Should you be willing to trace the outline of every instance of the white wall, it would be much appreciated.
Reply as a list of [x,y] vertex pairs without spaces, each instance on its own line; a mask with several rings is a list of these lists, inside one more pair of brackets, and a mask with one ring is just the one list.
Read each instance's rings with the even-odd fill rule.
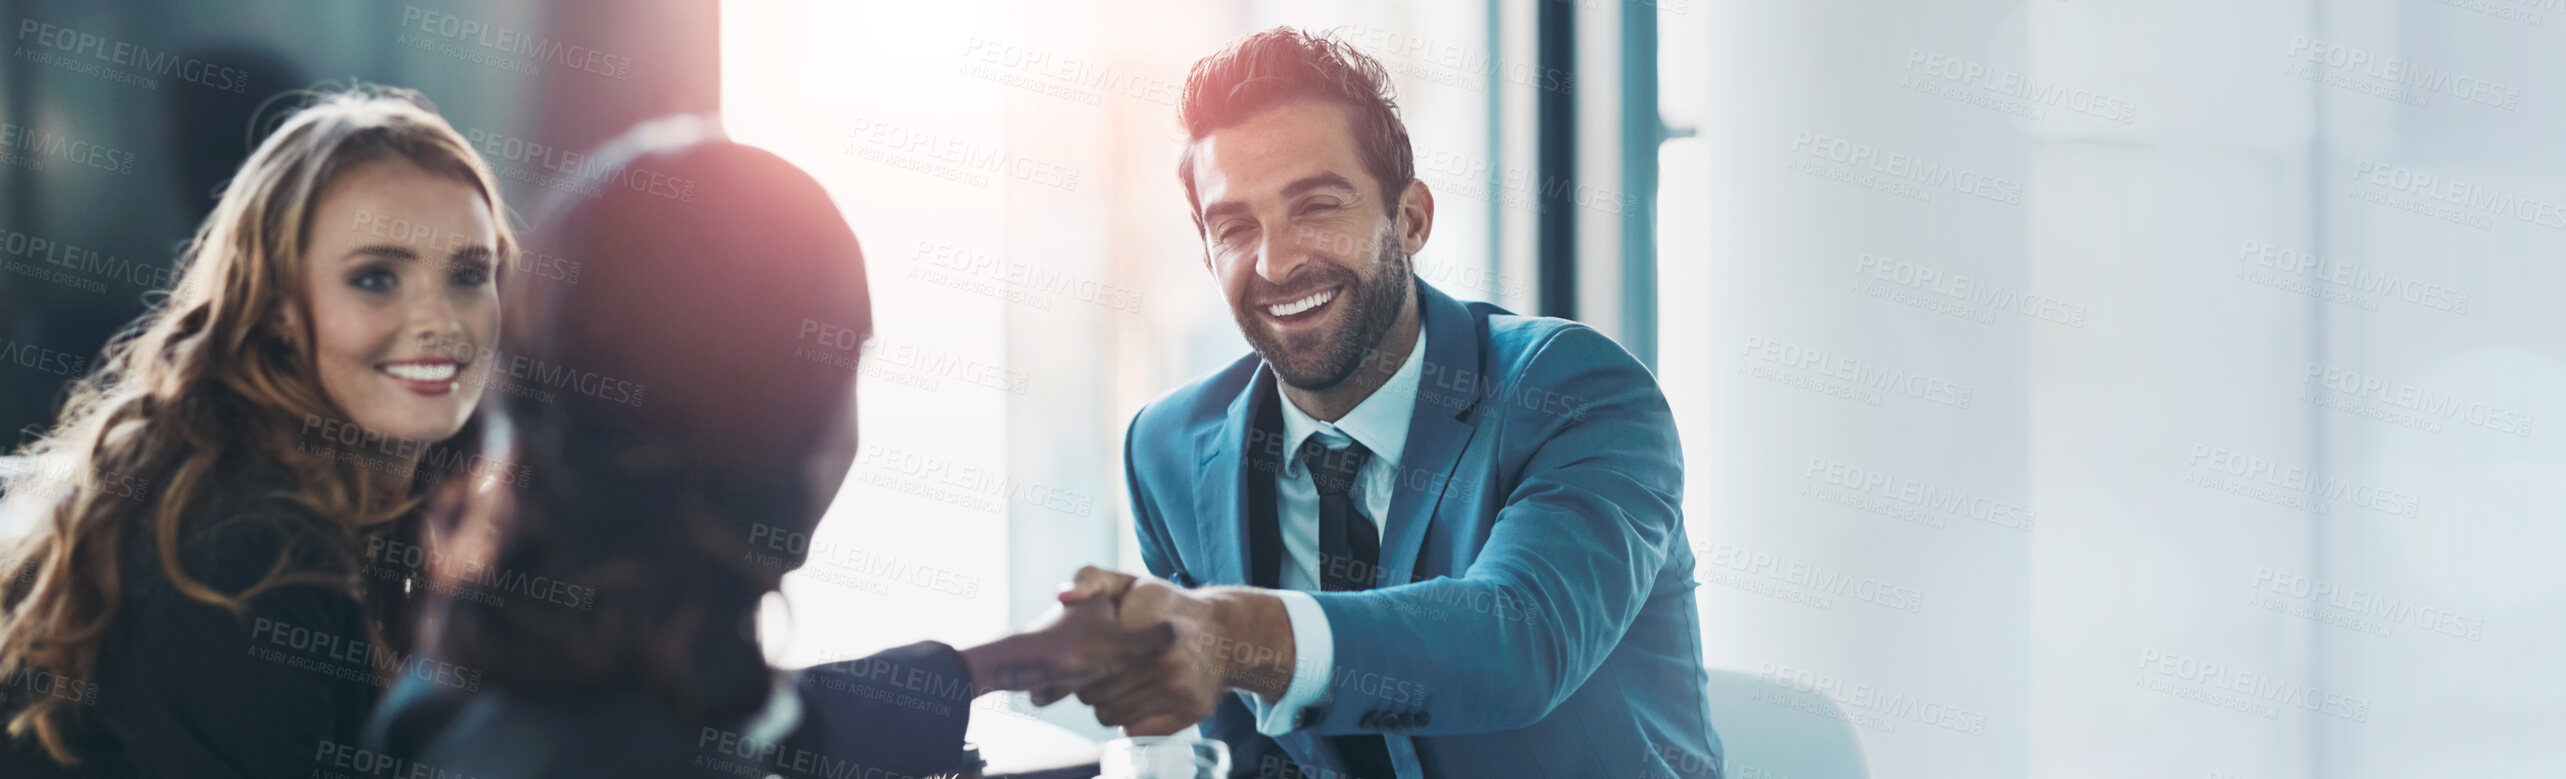
[[[1703,559],[1711,663],[1754,672],[1771,663],[1835,680],[1880,776],[2553,776],[2566,761],[2566,678],[2545,663],[2566,648],[2566,577],[2550,559],[2564,549],[2560,315],[2540,305],[2557,284],[2566,215],[2534,205],[2531,222],[2461,203],[2448,220],[2355,197],[2441,203],[2354,175],[2391,167],[2479,188],[2478,196],[2566,203],[2555,140],[2566,121],[2566,73],[2557,68],[2566,8],[2552,2],[1948,2],[1924,4],[1748,0],[1663,8],[1668,115],[1702,134],[1666,147],[1661,264],[1662,377],[1676,402],[1691,468],[1688,518]],[[1974,390],[1966,410],[1845,381],[1748,351],[1769,341]],[[2053,321],[1862,273],[1865,254],[2056,301]],[[1970,196],[1957,178],[1902,195],[1837,179],[1888,172],[1891,153],[2020,186],[2019,203]],[[2030,532],[1900,500],[1908,482],[2036,511]],[[2434,430],[2378,421],[2410,387],[2419,404],[2457,403]],[[2366,70],[2393,58],[2427,85],[2415,106],[2364,92],[2394,87]],[[1857,165],[1808,154],[1820,135],[1877,150]],[[1886,475],[1878,490],[1842,489],[1823,478],[1834,463]],[[1856,597],[1874,582],[1921,594],[1913,613]],[[1792,579],[1792,566],[1853,579],[1854,593],[1821,592]],[[1983,716],[1984,728],[1937,726],[1924,703]],[[2007,73],[2062,94],[2056,103],[2006,90]],[[2384,402],[2326,388],[2377,377]],[[2345,44],[2339,67],[2303,57]],[[1858,495],[1883,512],[1810,497]]]

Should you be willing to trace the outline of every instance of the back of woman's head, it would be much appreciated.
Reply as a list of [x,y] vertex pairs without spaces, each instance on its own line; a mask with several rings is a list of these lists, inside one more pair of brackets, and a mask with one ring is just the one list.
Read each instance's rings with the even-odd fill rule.
[[[176,590],[189,597],[235,609],[256,593],[289,583],[322,583],[354,589],[353,532],[386,524],[411,507],[411,485],[360,463],[312,454],[297,445],[307,420],[345,420],[316,375],[306,275],[318,201],[343,177],[369,163],[398,160],[477,192],[496,231],[495,254],[504,259],[515,251],[496,181],[469,143],[414,92],[374,88],[321,96],[283,121],[245,161],[183,252],[172,291],[111,341],[93,372],[73,385],[55,426],[19,452],[33,465],[11,479],[0,507],[0,532],[10,537],[0,568],[8,573],[0,622],[0,671],[40,670],[87,679],[120,600],[119,548],[128,534],[146,534],[157,542],[158,565]],[[244,591],[222,592],[197,580],[181,563],[184,519],[253,462],[283,472],[282,495],[332,524],[292,538],[294,544],[323,546],[349,570],[278,572]],[[33,736],[59,760],[72,760],[64,745],[61,700],[39,697],[9,718],[11,736]]]
[[747,554],[772,533],[807,533],[842,474],[816,474],[810,465],[852,433],[855,348],[870,329],[868,292],[857,241],[823,188],[800,169],[768,152],[722,140],[699,119],[679,118],[648,124],[589,158],[583,185],[539,221],[533,251],[579,263],[578,282],[529,285],[510,298],[509,353],[501,371],[522,381],[505,391],[506,438],[532,477],[525,489],[503,494],[477,523],[491,535],[492,549],[478,561],[486,581],[539,577],[564,582],[585,596],[546,602],[452,598],[435,620],[437,649],[458,665],[480,670],[492,686],[540,695],[575,696],[611,689],[645,689],[673,706],[715,712],[763,693],[766,672],[747,625],[761,596],[774,590],[789,563]]

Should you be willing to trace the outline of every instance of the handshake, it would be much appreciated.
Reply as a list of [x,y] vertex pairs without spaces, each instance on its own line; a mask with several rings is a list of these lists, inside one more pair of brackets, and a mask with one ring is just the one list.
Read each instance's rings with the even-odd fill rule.
[[1276,700],[1291,683],[1294,653],[1288,618],[1280,601],[1259,589],[1243,587],[1182,588],[1165,580],[1132,576],[1088,566],[1058,595],[1061,606],[1025,631],[961,651],[979,689],[1032,691],[1037,706],[1073,696],[1093,707],[1100,724],[1122,727],[1131,736],[1171,735],[1209,718],[1225,690],[1243,690]]

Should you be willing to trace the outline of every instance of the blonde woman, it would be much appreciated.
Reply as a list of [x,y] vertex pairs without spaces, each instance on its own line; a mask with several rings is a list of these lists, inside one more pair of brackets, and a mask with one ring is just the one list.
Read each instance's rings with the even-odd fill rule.
[[0,707],[10,743],[0,751],[0,776],[275,777],[339,770],[327,756],[352,745],[382,686],[417,669],[383,626],[409,624],[405,607],[417,576],[372,552],[415,543],[423,490],[464,461],[444,441],[466,442],[501,320],[496,271],[516,250],[493,175],[463,137],[412,92],[381,88],[323,97],[285,121],[245,162],[187,248],[172,296],[110,342],[95,371],[74,386],[54,428],[20,452],[32,466],[11,479],[0,505],[0,573]]

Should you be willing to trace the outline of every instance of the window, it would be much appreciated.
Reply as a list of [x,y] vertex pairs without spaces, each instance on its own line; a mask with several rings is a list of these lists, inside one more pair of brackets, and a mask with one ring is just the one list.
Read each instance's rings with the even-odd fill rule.
[[[1138,570],[1119,453],[1128,420],[1147,401],[1248,351],[1208,272],[1172,166],[1179,139],[1173,104],[1191,62],[1241,35],[1278,24],[1333,30],[1390,68],[1426,179],[1441,201],[1432,245],[1415,259],[1425,278],[1466,299],[1501,292],[1488,270],[1488,82],[1505,74],[1487,54],[1483,6],[1441,2],[1408,8],[1252,4],[773,3],[736,1],[723,5],[723,109],[729,134],[797,162],[829,188],[866,248],[878,333],[865,355],[860,385],[863,453],[817,538],[812,563],[786,580],[787,599],[764,620],[787,666],[851,657],[914,640],[984,640],[1047,609],[1056,586],[1084,563]],[[1045,719],[1093,730],[1085,714],[1045,712]]]

